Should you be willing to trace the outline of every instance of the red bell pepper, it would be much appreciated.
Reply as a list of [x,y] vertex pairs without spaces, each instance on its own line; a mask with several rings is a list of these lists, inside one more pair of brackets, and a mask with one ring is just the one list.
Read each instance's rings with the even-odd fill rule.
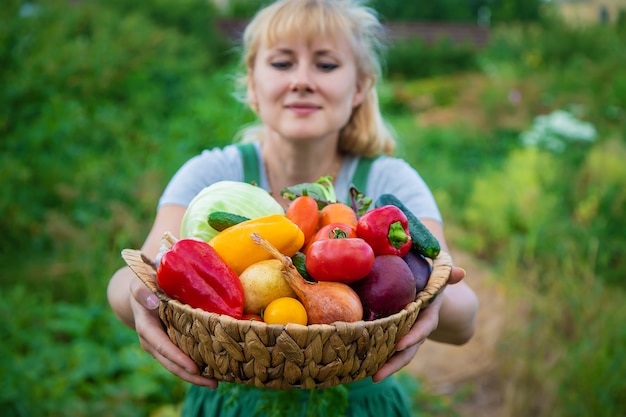
[[372,248],[376,256],[383,255],[396,255],[401,257],[405,256],[410,249],[412,242],[409,229],[407,216],[398,207],[391,205],[384,205],[366,213],[359,218],[357,225],[357,236],[366,241]]
[[156,274],[158,284],[165,293],[174,298],[195,308],[199,308],[209,312],[228,315],[238,319],[242,318],[244,302],[244,291],[238,276],[221,258],[213,248],[205,242],[195,239],[180,239],[162,257]]

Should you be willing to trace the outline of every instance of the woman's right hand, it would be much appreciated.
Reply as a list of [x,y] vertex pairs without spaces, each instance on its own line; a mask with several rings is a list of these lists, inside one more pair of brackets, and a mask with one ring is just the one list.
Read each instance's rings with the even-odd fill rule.
[[[124,324],[137,332],[142,348],[149,353],[171,373],[192,384],[213,388],[217,388],[217,380],[204,377],[200,373],[196,364],[175,345],[171,341],[165,331],[158,314],[159,300],[137,276],[127,266],[119,269],[112,277],[109,283],[107,294],[110,305],[116,315]],[[186,210],[185,206],[167,205],[159,209],[152,228],[140,251],[153,259],[159,252],[163,235],[166,231],[173,231],[180,230],[180,226]]]
[[171,341],[164,330],[158,314],[159,300],[136,276],[130,282],[130,304],[134,320],[134,326],[139,338],[142,348],[149,353],[169,371],[173,374],[190,383],[211,388],[216,388],[218,384],[217,380],[205,377],[201,375],[196,364],[175,345]]

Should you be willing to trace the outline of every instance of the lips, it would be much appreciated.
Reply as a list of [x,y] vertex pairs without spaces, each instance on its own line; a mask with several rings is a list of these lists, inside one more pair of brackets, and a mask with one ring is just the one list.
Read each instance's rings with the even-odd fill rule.
[[305,115],[310,114],[320,109],[321,107],[317,105],[310,103],[297,102],[295,103],[291,103],[286,105],[285,107],[290,110],[299,115]]

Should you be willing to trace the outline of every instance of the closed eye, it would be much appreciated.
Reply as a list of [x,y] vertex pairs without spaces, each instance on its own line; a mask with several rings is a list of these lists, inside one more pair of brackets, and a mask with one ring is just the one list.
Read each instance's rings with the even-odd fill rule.
[[319,69],[325,72],[329,72],[339,67],[339,65],[334,63],[319,63],[317,65]]
[[269,64],[274,68],[280,70],[284,70],[289,69],[292,65],[292,63],[288,61],[276,61]]

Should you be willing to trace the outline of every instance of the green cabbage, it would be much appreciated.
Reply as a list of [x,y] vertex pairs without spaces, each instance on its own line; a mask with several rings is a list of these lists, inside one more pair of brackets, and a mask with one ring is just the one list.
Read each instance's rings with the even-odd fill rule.
[[207,242],[219,232],[211,227],[208,222],[209,214],[216,211],[221,211],[244,216],[251,219],[273,214],[284,214],[285,212],[282,206],[265,190],[249,183],[232,181],[220,181],[205,188],[196,195],[189,205],[183,218],[181,228],[181,238],[198,238]]

